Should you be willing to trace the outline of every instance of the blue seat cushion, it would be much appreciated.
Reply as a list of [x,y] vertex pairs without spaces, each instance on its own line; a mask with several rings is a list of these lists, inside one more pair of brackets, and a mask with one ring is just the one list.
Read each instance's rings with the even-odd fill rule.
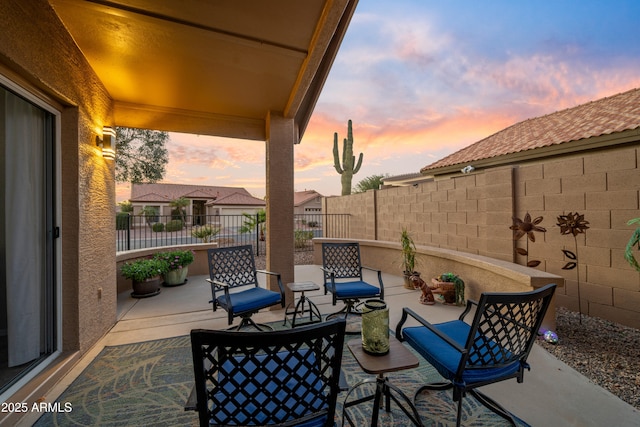
[[[258,364],[250,357],[236,356],[222,363],[218,373],[218,386],[224,390],[213,395],[214,406],[211,410],[211,424],[249,425],[248,414],[264,423],[272,424],[285,422],[327,408],[327,403],[317,373],[309,366],[315,366],[315,354],[309,350],[299,350],[296,357],[290,357],[290,352],[281,352],[271,356],[261,355],[256,357]],[[320,416],[298,425],[308,427],[323,426],[327,416]],[[287,369],[279,369],[282,364],[286,365]],[[233,414],[233,419],[228,418],[228,414]],[[247,376],[252,380],[247,382]]]
[[[453,382],[462,356],[460,352],[451,346],[430,330],[423,326],[415,326],[403,328],[403,334],[408,344],[418,351],[428,362],[434,366],[442,376]],[[463,383],[470,385],[477,382],[495,380],[515,374],[520,368],[521,364],[519,360],[500,367],[493,367],[487,352],[483,365],[475,364],[473,369],[465,369],[462,378]],[[471,325],[459,320],[432,325],[438,330],[449,337],[464,349]],[[493,347],[498,346],[495,342],[486,341]],[[509,358],[509,353],[505,351],[505,356]]]
[[253,287],[239,292],[231,293],[229,297],[230,301],[227,301],[227,297],[224,295],[217,298],[218,304],[226,310],[236,313],[252,312],[278,303],[281,301],[281,297],[280,293],[257,287]]
[[[363,281],[352,281],[348,282],[335,282],[335,294],[337,298],[345,299],[348,298],[359,298],[374,297],[380,295],[380,289]],[[332,291],[331,285],[327,283],[327,290]]]

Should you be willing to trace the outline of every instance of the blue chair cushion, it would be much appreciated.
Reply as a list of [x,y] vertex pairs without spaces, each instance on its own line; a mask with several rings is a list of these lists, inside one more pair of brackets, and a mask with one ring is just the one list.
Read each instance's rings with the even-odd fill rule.
[[[380,289],[363,281],[352,281],[348,282],[335,282],[335,294],[337,298],[345,299],[346,298],[359,298],[374,297],[380,295]],[[327,283],[327,290],[332,291],[331,285]]]
[[[407,342],[421,354],[428,362],[434,366],[442,376],[453,382],[462,356],[460,352],[451,346],[434,333],[424,326],[405,327],[403,334]],[[492,367],[487,355],[485,367],[475,367],[471,369],[465,369],[461,380],[468,385],[482,381],[490,381],[513,375],[519,370],[521,365],[519,360],[500,367]],[[464,348],[471,326],[460,320],[456,320],[433,325],[438,330],[456,342],[460,347]]]
[[239,292],[231,293],[229,297],[230,301],[227,301],[227,297],[223,295],[217,298],[218,304],[226,310],[236,313],[251,312],[276,304],[280,301],[281,297],[280,293],[257,287],[253,287]]
[[[219,386],[225,390],[215,394],[214,398],[222,407],[212,408],[211,424],[222,424],[229,423],[226,414],[234,414],[234,424],[245,425],[248,421],[245,414],[250,413],[261,422],[282,423],[305,415],[308,407],[315,411],[319,411],[327,407],[323,392],[320,388],[317,374],[308,366],[314,366],[316,358],[311,350],[300,350],[297,357],[289,357],[289,352],[280,352],[260,367],[250,358],[238,356],[223,363],[218,372]],[[325,425],[326,415],[296,425],[307,427],[319,427]],[[256,356],[259,361],[264,362],[268,356]],[[278,369],[283,362],[287,365],[288,369]],[[287,414],[288,410],[294,411],[295,415]],[[251,376],[252,381],[246,381],[246,376]],[[292,371],[296,372],[296,378],[291,375]],[[274,418],[266,421],[267,415]],[[304,363],[300,363],[300,359],[304,359]]]

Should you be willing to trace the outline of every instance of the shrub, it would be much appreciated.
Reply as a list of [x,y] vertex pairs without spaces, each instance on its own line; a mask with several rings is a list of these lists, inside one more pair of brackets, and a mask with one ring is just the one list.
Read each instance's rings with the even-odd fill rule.
[[152,230],[155,232],[160,232],[164,231],[164,224],[159,222],[158,223],[154,223],[152,226]]
[[220,232],[220,228],[214,228],[209,225],[206,225],[193,229],[191,233],[192,237],[202,239],[203,242],[206,243],[210,242],[211,238],[216,235]]
[[182,220],[185,218],[186,212],[183,210],[179,208],[176,208],[171,210],[171,219],[174,220]]
[[182,229],[183,227],[183,221],[179,220],[172,220],[167,222],[166,227],[166,231],[169,232],[178,231]]
[[124,277],[128,279],[131,279],[136,282],[141,282],[154,277],[165,274],[168,270],[168,265],[166,261],[158,259],[142,259],[131,262],[126,262],[121,268],[121,272]]
[[307,244],[307,242],[313,238],[313,231],[295,230],[294,233],[294,244],[295,248],[304,248]]
[[129,213],[125,212],[118,212],[116,215],[116,230],[127,230],[130,226],[130,218]]
[[187,266],[194,261],[194,253],[190,250],[176,250],[172,251],[157,253],[154,255],[154,259],[160,260],[165,262],[168,266],[168,271],[180,269]]

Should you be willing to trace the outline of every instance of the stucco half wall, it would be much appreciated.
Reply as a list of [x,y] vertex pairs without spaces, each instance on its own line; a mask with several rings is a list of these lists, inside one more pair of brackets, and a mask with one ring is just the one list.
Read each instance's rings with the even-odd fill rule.
[[[554,282],[558,287],[564,287],[564,277],[509,262],[478,255],[465,253],[452,250],[426,246],[417,246],[417,268],[426,281],[445,272],[452,272],[460,276],[465,282],[465,298],[477,300],[482,292],[526,292]],[[399,243],[369,240],[317,238],[313,239],[314,247],[314,263],[322,266],[322,253],[321,244],[327,242],[356,242],[360,243],[361,259],[363,265],[379,269],[385,273],[402,276],[401,259],[401,248]],[[555,295],[548,312],[543,322],[543,328],[547,330],[555,330]]]

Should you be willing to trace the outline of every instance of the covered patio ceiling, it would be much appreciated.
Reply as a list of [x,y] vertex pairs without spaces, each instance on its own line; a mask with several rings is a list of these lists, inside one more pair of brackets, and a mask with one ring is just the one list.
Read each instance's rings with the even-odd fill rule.
[[114,119],[117,126],[162,130],[265,141],[265,120],[270,110],[294,121],[299,143],[356,6],[357,0],[95,0],[48,0],[114,100]]

